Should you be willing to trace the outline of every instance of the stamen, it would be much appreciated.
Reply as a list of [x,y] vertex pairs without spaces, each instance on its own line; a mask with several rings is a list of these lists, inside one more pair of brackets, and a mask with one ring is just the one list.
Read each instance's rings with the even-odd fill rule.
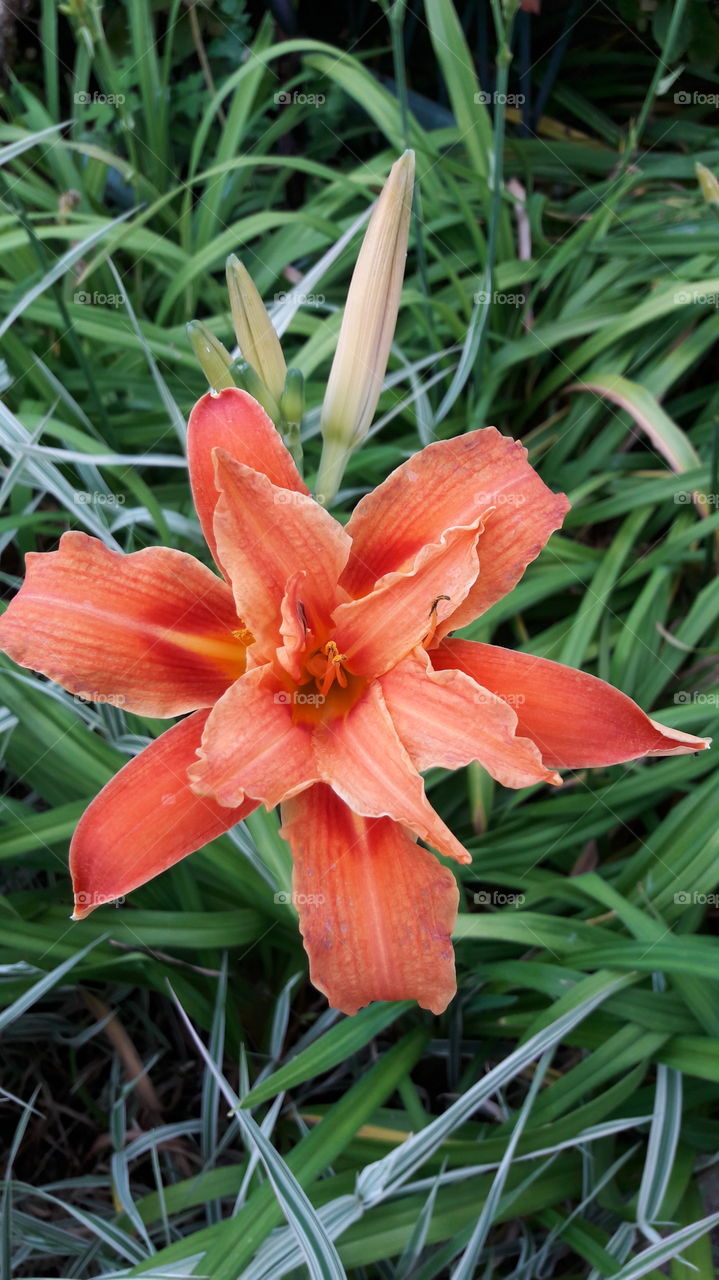
[[427,650],[432,642],[439,622],[437,609],[439,602],[443,600],[451,603],[451,597],[445,594],[436,597],[432,603],[429,613],[430,623],[430,629],[422,642],[423,647]]
[[319,690],[322,696],[326,696],[336,679],[341,688],[347,688],[347,677],[342,667],[342,663],[346,660],[346,655],[339,653],[336,643],[331,640],[325,644],[323,652],[327,660],[327,664]]

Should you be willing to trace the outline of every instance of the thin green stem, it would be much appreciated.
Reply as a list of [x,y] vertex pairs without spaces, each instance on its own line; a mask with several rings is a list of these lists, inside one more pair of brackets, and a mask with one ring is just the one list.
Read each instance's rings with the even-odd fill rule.
[[639,145],[649,115],[653,106],[661,81],[668,73],[676,39],[687,5],[687,0],[676,0],[663,45],[661,54],[658,60],[652,80],[635,125],[632,131],[633,139],[626,151],[622,164],[622,169],[626,166]]
[[[391,5],[384,0],[384,11],[390,28],[394,73],[400,110],[401,127],[405,149],[411,148],[410,129],[410,119],[404,38],[404,25],[406,13],[406,0],[395,0]],[[422,284],[423,308],[430,346],[435,351],[437,347],[437,338],[432,310],[427,259],[423,233],[422,206],[419,184],[416,179],[412,208],[412,226],[417,258],[417,270]]]
[[476,300],[466,342],[451,384],[441,402],[436,415],[436,422],[441,422],[458,399],[470,377],[474,374],[481,389],[486,383],[486,342],[493,295],[494,269],[497,254],[498,234],[502,205],[503,183],[503,159],[506,97],[511,59],[511,35],[515,6],[505,19],[500,0],[492,0],[492,5],[498,45],[495,91],[492,156],[489,174],[490,196],[489,221],[484,268],[483,287]]
[[285,423],[282,428],[282,433],[286,446],[291,454],[301,476],[303,472],[303,449],[301,437],[301,428],[299,423]]

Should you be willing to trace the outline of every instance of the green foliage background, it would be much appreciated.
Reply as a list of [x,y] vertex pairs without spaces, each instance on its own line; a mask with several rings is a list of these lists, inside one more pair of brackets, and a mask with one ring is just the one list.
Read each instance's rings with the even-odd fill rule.
[[[376,427],[346,474],[340,513],[420,445],[491,422],[523,440],[548,485],[569,492],[573,512],[516,591],[465,632],[580,666],[612,681],[667,724],[710,735],[719,705],[717,650],[719,202],[697,184],[696,162],[718,172],[716,11],[706,0],[555,6],[511,20],[502,5],[431,0],[317,10],[280,4],[263,17],[231,0],[209,6],[130,0],[100,10],[93,0],[41,1],[18,22],[0,122],[0,336],[2,343],[0,574],[6,599],[18,588],[25,552],[52,548],[63,529],[81,528],[126,551],[158,542],[205,555],[189,496],[183,450],[185,416],[205,385],[186,341],[185,322],[198,315],[230,343],[223,260],[240,253],[272,308],[290,359],[307,378],[307,479],[318,465],[318,412],[363,216],[397,153],[417,149],[418,203],[395,349]],[[7,1276],[134,1275],[432,1277],[713,1277],[719,1078],[716,915],[719,794],[713,753],[572,774],[562,790],[501,791],[478,770],[427,778],[432,802],[476,856],[461,875],[457,1000],[440,1020],[405,1004],[372,1006],[350,1021],[331,1013],[310,986],[292,907],[273,901],[291,869],[274,817],[262,813],[136,893],[124,908],[69,925],[68,837],[89,798],[162,724],[85,703],[1,659],[0,728],[5,790],[0,811],[0,1019],[5,1161],[0,1259]],[[475,904],[477,892],[522,896],[506,906]],[[278,297],[296,287],[316,300],[301,307]]]

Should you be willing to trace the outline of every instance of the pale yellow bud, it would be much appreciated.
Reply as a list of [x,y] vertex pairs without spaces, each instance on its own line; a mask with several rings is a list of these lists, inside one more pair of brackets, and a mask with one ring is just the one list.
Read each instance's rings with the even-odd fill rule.
[[381,393],[397,319],[407,251],[415,166],[414,152],[407,150],[392,168],[372,214],[350,284],[337,347],[323,402],[320,425],[324,443],[316,488],[319,500],[328,503],[337,491],[348,457],[368,433]]
[[227,280],[232,318],[237,340],[243,359],[249,363],[265,384],[275,401],[279,401],[284,389],[287,370],[279,339],[257,289],[246,268],[235,256],[231,254],[226,263]]
[[695,165],[695,171],[704,199],[710,204],[715,205],[719,205],[719,181],[712,171],[708,167],[698,162]]

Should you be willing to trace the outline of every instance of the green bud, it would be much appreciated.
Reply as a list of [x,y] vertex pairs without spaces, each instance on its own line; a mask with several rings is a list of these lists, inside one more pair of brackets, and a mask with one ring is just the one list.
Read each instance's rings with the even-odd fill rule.
[[280,423],[281,417],[279,405],[251,364],[244,360],[237,360],[231,364],[231,370],[235,383],[255,399],[264,409],[277,427]]
[[236,385],[229,370],[232,363],[232,357],[220,340],[216,338],[202,321],[194,320],[187,325],[187,332],[195,355],[212,390],[217,391]]
[[290,368],[287,372],[284,389],[280,401],[280,411],[285,422],[289,424],[301,424],[304,412],[304,376],[298,368]]
[[698,162],[695,165],[695,172],[704,198],[706,202],[712,205],[719,205],[719,181],[712,171],[708,167]]
[[229,255],[226,266],[226,273],[231,312],[237,340],[243,359],[250,364],[268,389],[275,403],[280,399],[285,382],[286,366],[279,339],[257,289],[245,267],[235,255]]

